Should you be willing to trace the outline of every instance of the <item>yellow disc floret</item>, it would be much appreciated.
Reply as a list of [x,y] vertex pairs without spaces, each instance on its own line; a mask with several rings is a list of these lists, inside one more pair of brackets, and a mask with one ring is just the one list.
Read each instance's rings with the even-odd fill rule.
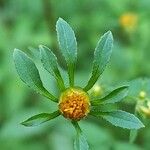
[[87,116],[88,112],[89,114],[90,108],[90,103],[88,94],[86,92],[79,88],[68,88],[66,91],[61,94],[59,102],[59,109],[63,116],[69,119],[78,121],[79,120],[86,116]]

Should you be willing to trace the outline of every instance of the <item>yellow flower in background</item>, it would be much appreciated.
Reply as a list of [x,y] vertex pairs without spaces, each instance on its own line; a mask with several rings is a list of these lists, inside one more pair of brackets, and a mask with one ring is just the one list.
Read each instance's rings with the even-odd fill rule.
[[94,97],[101,96],[102,95],[104,91],[103,92],[103,87],[100,85],[99,84],[95,84],[91,90],[90,93],[90,95]]
[[150,100],[145,96],[147,95],[145,91],[140,91],[139,95],[139,99],[136,107],[137,111],[141,113],[142,114],[144,115],[142,116],[149,117],[150,117]]
[[120,25],[125,29],[133,30],[136,26],[138,19],[137,14],[133,13],[126,13],[122,15],[121,14],[119,21]]

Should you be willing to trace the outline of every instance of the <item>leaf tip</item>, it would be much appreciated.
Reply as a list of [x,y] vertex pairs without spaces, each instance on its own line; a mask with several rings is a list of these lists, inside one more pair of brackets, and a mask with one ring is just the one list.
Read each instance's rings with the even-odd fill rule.
[[60,17],[59,17],[56,23],[56,26],[59,26],[57,25],[61,23],[62,22],[66,22]]
[[43,47],[43,45],[41,43],[39,46],[39,49],[42,49]]
[[63,20],[60,16],[57,21],[57,22],[62,21],[64,21],[64,18]]
[[113,42],[113,35],[111,31],[110,30],[105,33],[110,37],[110,38]]
[[145,126],[140,120],[141,123],[139,128],[144,128]]
[[23,122],[20,123],[20,124],[27,127],[28,126],[25,121]]
[[20,50],[16,48],[15,48],[13,52],[13,56],[15,56]]

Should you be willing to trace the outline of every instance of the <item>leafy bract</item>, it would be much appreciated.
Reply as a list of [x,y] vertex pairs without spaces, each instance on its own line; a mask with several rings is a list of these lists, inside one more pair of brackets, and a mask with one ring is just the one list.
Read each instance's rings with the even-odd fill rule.
[[93,115],[97,117],[101,117],[109,122],[114,125],[120,127],[130,129],[138,129],[144,127],[143,123],[135,116],[132,114],[128,113],[124,111],[118,110],[114,111],[106,112],[98,112],[94,113],[93,111]]
[[58,111],[56,111],[50,114],[48,113],[43,113],[33,116],[25,121],[21,123],[23,125],[29,127],[36,126],[48,121],[55,118],[60,115],[60,112]]
[[128,86],[123,86],[121,87],[120,87],[114,90],[104,97],[96,100],[91,101],[91,104],[94,106],[98,105],[103,104],[115,103],[120,101],[127,96],[128,92]]
[[15,49],[13,55],[14,60],[16,68],[17,71],[19,75],[23,82],[24,82],[30,87],[37,91],[39,93],[43,95],[51,100],[55,102],[57,102],[57,98],[56,98],[51,94],[44,88],[41,80],[40,77],[38,70],[35,65],[33,61],[23,52],[17,49]]
[[86,91],[90,90],[98,79],[99,77],[103,72],[108,62],[109,62],[112,51],[113,41],[113,37],[111,31],[109,31],[103,35],[100,39],[96,47],[94,54],[94,58],[92,71],[92,75],[88,82],[88,83],[84,88],[85,92]]
[[68,71],[70,86],[73,86],[74,84],[74,74],[75,66],[77,59],[77,44],[74,32],[68,23],[61,18],[59,18],[56,24],[57,35],[60,48],[63,55],[67,63],[68,67]]
[[57,82],[59,87],[60,87],[61,90],[64,90],[65,89],[64,82],[61,75],[59,70],[58,67],[57,59],[53,52],[47,47],[45,46],[40,45],[39,48],[40,50],[41,60],[45,69],[52,75],[54,76]]

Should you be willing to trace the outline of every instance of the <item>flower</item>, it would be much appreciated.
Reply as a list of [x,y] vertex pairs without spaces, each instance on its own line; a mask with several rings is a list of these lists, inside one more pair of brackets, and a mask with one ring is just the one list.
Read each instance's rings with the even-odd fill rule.
[[[106,32],[100,39],[96,47],[94,54],[94,58],[91,76],[87,84],[83,87],[79,87],[75,85],[74,80],[74,76],[75,68],[77,60],[77,44],[74,32],[70,26],[67,22],[60,18],[59,18],[56,24],[56,28],[59,45],[62,53],[67,63],[68,71],[69,85],[66,86],[65,84],[58,66],[57,59],[53,52],[47,47],[42,45],[39,46],[40,53],[43,66],[55,79],[57,83],[60,94],[55,96],[51,93],[44,87],[42,82],[37,68],[32,59],[28,57],[25,53],[15,48],[13,55],[16,69],[22,81],[39,93],[46,97],[57,104],[58,108],[55,112],[49,113],[42,113],[34,116],[21,123],[25,126],[33,126],[38,125],[45,122],[53,119],[61,115],[70,120],[75,128],[77,133],[77,137],[74,144],[75,148],[80,147],[84,145],[85,150],[88,150],[89,147],[87,142],[78,123],[77,122],[90,115],[99,118],[101,117],[116,126],[124,128],[133,129],[138,129],[145,126],[140,122],[140,120],[133,115],[124,111],[118,110],[111,110],[107,108],[107,104],[112,105],[120,101],[127,96],[128,86],[124,85],[113,90],[104,97],[100,98],[91,99],[88,92],[94,85],[100,76],[103,72],[106,66],[109,61],[112,52],[113,38],[111,31]],[[101,109],[103,106],[103,110]]]
[[77,121],[81,119],[86,116],[87,116],[88,112],[89,114],[90,108],[90,104],[89,95],[81,89],[77,88],[68,88],[70,89],[64,90],[66,91],[62,93],[60,97],[59,104],[59,109],[63,116],[72,120],[76,120]]
[[119,21],[121,26],[125,29],[133,30],[135,27],[137,23],[138,18],[136,14],[134,13],[128,12],[130,13],[126,13],[122,15],[121,14]]

